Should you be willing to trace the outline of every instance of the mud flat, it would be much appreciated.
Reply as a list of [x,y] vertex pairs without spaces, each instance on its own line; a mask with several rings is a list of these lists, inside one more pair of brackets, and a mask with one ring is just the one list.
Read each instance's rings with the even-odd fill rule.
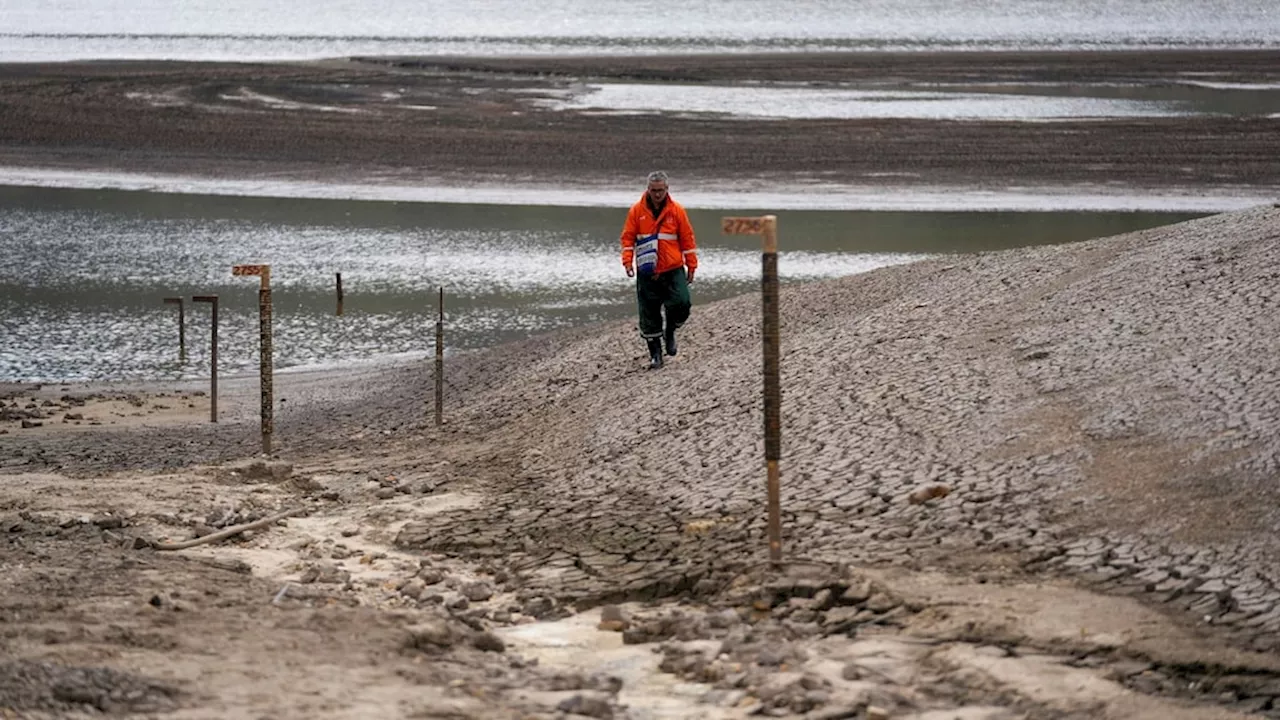
[[[243,411],[212,427],[196,406],[161,417],[176,388],[134,395],[144,416],[119,427],[63,423],[66,412],[94,414],[121,398],[100,389],[5,387],[4,410],[47,409],[53,422],[0,435],[0,649],[0,714],[30,718],[122,713],[163,716],[394,717],[1226,718],[1280,716],[1280,568],[1276,565],[1278,424],[1280,209],[1265,206],[1109,239],[924,262],[788,289],[784,294],[784,569],[765,561],[757,297],[697,306],[678,355],[660,372],[645,372],[641,345],[628,322],[583,328],[461,357],[449,369],[447,424],[437,429],[427,411],[433,380],[421,365],[308,378],[277,426],[277,458],[256,458],[257,422]],[[297,517],[182,551],[156,549],[292,509]],[[938,485],[948,492],[918,503],[911,494]],[[229,396],[253,408],[250,387]]]
[[1249,190],[1280,188],[1280,134],[1276,115],[1082,118],[1045,122],[915,119],[754,119],[710,113],[635,114],[556,110],[538,103],[592,82],[834,87],[845,82],[880,88],[934,88],[947,84],[994,87],[1090,84],[1165,88],[1187,83],[1268,88],[1280,83],[1280,52],[1207,50],[1162,52],[822,53],[659,57],[467,58],[357,58],[311,63],[267,64],[148,62],[83,62],[0,66],[0,165],[27,168],[168,174],[206,178],[464,186],[485,182],[539,186],[628,187],[656,164],[673,171],[684,187],[733,180],[785,187],[808,182],[877,186],[989,188],[1083,186],[1099,193],[1123,188]]

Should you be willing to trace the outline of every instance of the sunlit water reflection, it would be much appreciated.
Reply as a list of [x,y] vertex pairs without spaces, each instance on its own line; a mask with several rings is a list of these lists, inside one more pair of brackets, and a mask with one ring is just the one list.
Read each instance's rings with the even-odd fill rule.
[[[561,328],[634,317],[634,288],[622,271],[616,251],[623,208],[576,208],[218,197],[108,191],[0,188],[0,380],[89,380],[197,378],[208,375],[209,306],[190,303],[191,296],[213,294],[220,297],[220,373],[251,373],[257,368],[257,278],[232,278],[233,264],[266,262],[272,266],[275,364],[280,368],[334,365],[432,352],[438,288],[444,287],[449,348],[473,349]],[[936,254],[1069,241],[1160,224],[1188,217],[1163,213],[901,213],[798,211],[780,214],[784,249],[778,267],[785,282],[838,277]],[[720,236],[717,212],[693,210],[703,267],[694,286],[696,304],[757,290],[759,279],[758,238]],[[179,359],[177,307],[163,304],[164,297],[186,297],[186,359]],[[345,315],[336,317],[335,273],[343,274]]]

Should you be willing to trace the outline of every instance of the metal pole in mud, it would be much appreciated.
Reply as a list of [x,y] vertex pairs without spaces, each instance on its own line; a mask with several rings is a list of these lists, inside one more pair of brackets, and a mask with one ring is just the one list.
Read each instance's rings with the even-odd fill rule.
[[208,296],[192,296],[192,302],[211,303],[211,309],[210,382],[210,419],[211,423],[217,423],[218,407],[217,401],[218,393],[218,296],[213,294]]
[[166,304],[176,304],[178,307],[179,329],[179,344],[180,352],[179,354],[180,362],[185,362],[186,358],[185,337],[185,319],[184,300],[180,297],[167,297],[162,300]]
[[777,271],[777,216],[767,215],[758,217],[722,217],[722,231],[726,234],[758,234],[763,236],[762,269],[762,319],[764,424],[767,483],[768,517],[767,524],[770,560],[775,566],[781,564],[780,468],[780,428],[781,420],[779,291]]
[[439,291],[439,315],[436,323],[435,362],[435,425],[440,426],[443,422],[443,374],[444,352],[444,290],[442,286]]
[[337,301],[336,312],[336,316],[343,316],[344,312],[343,301],[344,303],[344,297],[342,280],[342,276],[339,271],[336,275],[336,295]]
[[260,328],[260,377],[261,399],[261,432],[263,453],[269,455],[272,447],[273,419],[272,354],[271,319],[272,312],[270,282],[270,265],[238,265],[233,267],[233,276],[259,276],[261,281],[259,293]]

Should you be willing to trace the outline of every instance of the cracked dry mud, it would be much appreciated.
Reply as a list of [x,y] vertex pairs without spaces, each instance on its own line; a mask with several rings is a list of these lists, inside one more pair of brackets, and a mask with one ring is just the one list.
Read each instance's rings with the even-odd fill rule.
[[[49,424],[1,435],[0,567],[7,581],[0,593],[0,716],[124,715],[321,717],[908,718],[1280,718],[1280,570],[1275,563],[1277,511],[1280,209],[1265,207],[1087,243],[932,260],[782,291],[784,569],[768,567],[764,538],[758,297],[697,306],[678,355],[661,372],[645,372],[641,346],[628,322],[589,327],[459,357],[448,366],[447,425],[431,425],[429,366],[291,377],[290,412],[277,420],[277,459],[255,462],[254,385],[227,388],[228,422],[209,428],[196,407],[185,416],[157,413],[122,428]],[[244,538],[172,553],[135,548],[134,538],[181,540],[300,505],[306,513]],[[87,415],[108,398],[62,401],[100,388],[8,388],[7,407],[52,400]],[[179,391],[155,388],[137,396],[147,406]],[[936,484],[950,492],[918,502],[911,495]]]

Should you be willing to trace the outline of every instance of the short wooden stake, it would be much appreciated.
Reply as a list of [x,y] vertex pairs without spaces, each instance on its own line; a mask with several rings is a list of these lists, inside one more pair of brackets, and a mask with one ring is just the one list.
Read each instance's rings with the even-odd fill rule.
[[342,280],[342,276],[339,271],[336,275],[336,301],[337,299],[336,312],[336,316],[343,316],[344,312],[344,296]]
[[210,385],[210,422],[217,423],[218,413],[218,296],[213,294],[208,296],[193,296],[192,301],[211,304]]
[[184,300],[180,297],[167,297],[162,300],[166,304],[175,304],[178,306],[179,332],[179,354],[180,362],[186,362],[185,333],[185,319]]

